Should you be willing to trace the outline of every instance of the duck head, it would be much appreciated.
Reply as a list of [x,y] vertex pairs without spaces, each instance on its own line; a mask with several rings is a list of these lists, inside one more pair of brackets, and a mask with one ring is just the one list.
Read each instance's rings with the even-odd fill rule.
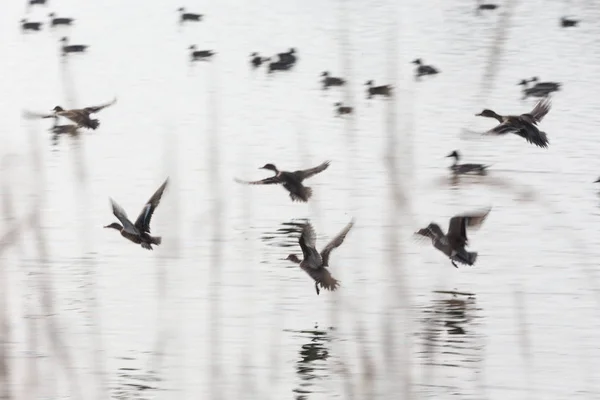
[[103,227],[106,228],[111,228],[115,229],[119,231],[120,231],[124,228],[118,223],[114,222],[106,226]]
[[186,10],[185,9],[184,7],[180,7],[179,9],[178,7],[178,11],[182,13]]
[[600,178],[599,178],[595,181],[593,182],[595,183],[600,183]]
[[55,106],[52,110],[52,111],[59,112],[64,111],[64,109],[60,106],[59,105]]
[[254,52],[250,54],[250,57],[254,57],[252,58],[257,57],[258,57],[258,53],[256,52]]
[[295,48],[290,48],[289,53],[290,54],[295,54]]
[[261,169],[265,169],[270,170],[276,173],[278,173],[279,172],[275,165],[271,163],[267,163],[269,164],[266,164],[262,167],[258,168]]
[[454,150],[454,151],[447,155],[446,157],[454,157],[457,161],[460,157],[460,155],[458,151],[456,150]]
[[68,40],[67,37],[62,37],[60,40],[60,41],[65,43],[69,41]]
[[342,103],[340,102],[338,102],[333,105],[336,107],[341,107],[342,105]]
[[368,81],[364,84],[367,86],[371,86],[375,83],[371,80]]
[[329,75],[330,74],[326,71],[322,72],[321,76],[324,77],[328,77]]
[[421,65],[422,64],[422,60],[420,58],[413,60],[411,63],[418,65]]
[[196,49],[196,45],[190,45],[189,48],[189,50],[195,50]]
[[293,261],[291,262],[298,263],[298,264],[302,261],[294,254],[289,254],[286,260]]
[[525,80],[527,79],[523,79],[517,84],[520,85],[525,86],[531,81]]
[[501,117],[495,112],[489,109],[484,109],[483,111],[478,114],[475,114],[475,116],[479,116],[491,118],[494,118],[500,121],[501,121]]
[[55,13],[51,12],[50,14],[49,12],[49,17],[52,18],[55,16]]

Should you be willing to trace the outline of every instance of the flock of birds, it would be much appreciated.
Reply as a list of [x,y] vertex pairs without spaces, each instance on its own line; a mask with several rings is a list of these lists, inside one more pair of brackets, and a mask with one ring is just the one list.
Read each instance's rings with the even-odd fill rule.
[[[539,81],[537,77],[523,80],[517,84],[523,87],[523,97],[537,97],[542,98],[531,111],[520,115],[501,115],[487,108],[474,115],[495,119],[499,123],[485,134],[495,135],[516,134],[530,143],[542,148],[548,148],[549,142],[547,134],[539,129],[538,125],[549,111],[551,106],[549,95],[560,89],[560,83]],[[439,225],[433,222],[415,234],[431,239],[433,246],[447,256],[456,268],[458,263],[471,266],[476,262],[477,252],[467,251],[467,228],[473,229],[482,225],[492,208],[454,216],[450,219],[447,233],[443,232]],[[354,224],[352,219],[320,252],[316,248],[316,237],[314,229],[309,222],[304,224],[299,240],[303,258],[291,253],[286,259],[298,264],[315,282],[316,293],[320,293],[320,287],[330,291],[339,288],[339,281],[334,278],[327,269],[331,251],[341,245]],[[117,230],[125,238],[149,250],[161,244],[163,238],[151,235],[150,222],[168,184],[168,177],[146,203],[135,222],[130,221],[125,211],[117,202],[110,198],[113,214],[119,220],[104,227]],[[288,192],[291,200],[295,202],[308,202],[313,193],[312,189],[304,185],[304,181],[326,170],[330,164],[328,160],[317,166],[306,170],[281,171],[272,163],[265,164],[261,169],[270,170],[274,175],[260,180],[250,181],[235,179],[238,183],[253,185],[264,185],[281,184]],[[24,112],[26,118],[53,118],[55,123],[51,130],[56,135],[65,134],[76,135],[80,128],[96,130],[101,123],[90,116],[116,103],[116,98],[105,104],[77,109],[65,109],[60,106],[54,107],[51,113]],[[254,69],[266,64],[268,73],[291,70],[298,63],[298,55],[293,47],[272,57],[263,57],[255,51],[250,56],[250,64]],[[456,150],[447,156],[455,159],[450,168],[453,175],[473,174],[485,175],[489,166],[480,164],[460,164],[460,153]],[[366,95],[369,99],[375,96],[391,97],[393,90],[391,85],[377,85],[370,79],[366,84]],[[441,70],[423,63],[422,59],[415,59],[415,79],[439,74]],[[331,76],[327,70],[321,73],[323,90],[346,85],[346,80],[340,77]],[[68,38],[62,37],[62,55],[85,52],[88,46],[68,44]],[[192,61],[208,60],[216,54],[213,50],[197,50],[193,44],[190,48]],[[189,12],[179,7],[179,23],[202,21],[203,15]],[[71,26],[75,19],[58,17],[51,13],[50,26]],[[22,19],[22,30],[41,30],[42,22],[32,22]],[[353,108],[339,102],[335,104],[337,115],[353,114]],[[496,5],[479,3],[477,10],[496,10]],[[575,26],[578,21],[562,18],[561,26]],[[73,124],[57,125],[58,118],[69,119]],[[30,5],[45,4],[47,0],[29,0]]]

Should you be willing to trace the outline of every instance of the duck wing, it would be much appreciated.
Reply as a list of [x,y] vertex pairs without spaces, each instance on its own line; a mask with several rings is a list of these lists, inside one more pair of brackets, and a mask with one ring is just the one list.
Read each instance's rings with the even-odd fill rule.
[[258,185],[265,184],[279,184],[283,182],[281,178],[278,175],[256,181],[249,181],[243,180],[236,178],[234,178],[235,181],[242,184]]
[[47,118],[57,118],[57,114],[50,114],[38,113],[25,110],[25,111],[22,112],[22,116],[26,119],[30,119]]
[[551,103],[550,99],[545,98],[538,102],[534,108],[530,113],[521,114],[520,118],[532,124],[536,124],[542,121],[542,120],[549,111],[551,107]]
[[159,204],[164,191],[168,183],[168,177],[161,186],[157,190],[147,202],[143,208],[134,225],[136,229],[140,232],[146,232],[150,233],[150,225],[151,219],[155,210]]
[[113,213],[121,223],[123,227],[126,232],[135,235],[139,235],[139,232],[134,225],[129,219],[124,209],[115,201],[111,198],[109,198],[112,206]]
[[304,259],[309,266],[314,269],[317,269],[321,267],[323,263],[322,258],[318,251],[316,249],[316,234],[311,224],[308,221],[303,227],[301,235],[299,239],[299,243],[302,250]]
[[294,171],[294,174],[301,180],[303,180],[311,177],[327,169],[330,164],[330,161],[326,161],[316,167],[304,170],[300,170]]
[[539,130],[533,125],[529,124],[525,124],[523,128],[519,130],[514,132],[516,134],[524,138],[530,143],[542,148],[547,148],[549,144],[548,138],[545,132]]
[[351,220],[349,224],[347,224],[345,228],[325,246],[321,253],[321,257],[323,262],[323,266],[328,266],[328,262],[331,251],[341,245],[345,239],[346,236],[350,230],[353,226],[355,220]]
[[502,123],[501,123],[493,128],[484,133],[484,135],[503,135],[509,133],[515,133],[520,129],[517,127],[515,127],[511,121],[506,121]]
[[96,113],[107,107],[108,107],[116,103],[117,99],[116,96],[112,101],[105,104],[100,105],[96,106],[91,106],[83,108],[83,110],[89,114]]
[[455,216],[450,219],[448,232],[447,236],[450,244],[453,248],[458,248],[462,247],[468,243],[467,232],[466,228],[468,227],[472,229],[480,227],[488,215],[491,210],[491,207],[483,211],[474,212]]

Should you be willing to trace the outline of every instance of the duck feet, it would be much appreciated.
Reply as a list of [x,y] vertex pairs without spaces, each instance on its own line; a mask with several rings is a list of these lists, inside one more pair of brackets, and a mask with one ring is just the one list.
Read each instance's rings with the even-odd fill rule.
[[452,265],[456,268],[458,268],[457,264],[452,260],[451,261]]
[[320,290],[318,286],[318,282],[315,282],[315,287],[317,295],[321,294],[320,293]]

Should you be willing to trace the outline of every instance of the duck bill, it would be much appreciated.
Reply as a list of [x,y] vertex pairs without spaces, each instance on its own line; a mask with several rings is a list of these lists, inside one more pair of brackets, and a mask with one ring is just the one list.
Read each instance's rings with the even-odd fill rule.
[[482,113],[477,113],[479,114],[475,114],[475,116],[482,116]]

